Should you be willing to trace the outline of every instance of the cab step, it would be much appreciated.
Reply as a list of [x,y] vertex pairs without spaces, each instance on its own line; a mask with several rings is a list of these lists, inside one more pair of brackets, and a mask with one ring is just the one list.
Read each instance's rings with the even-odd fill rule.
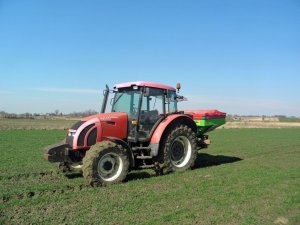
[[137,159],[152,159],[154,157],[150,156],[136,156]]

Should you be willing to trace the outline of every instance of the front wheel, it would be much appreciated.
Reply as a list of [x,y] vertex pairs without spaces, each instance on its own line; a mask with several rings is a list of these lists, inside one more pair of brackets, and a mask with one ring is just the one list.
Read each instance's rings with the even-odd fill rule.
[[83,175],[88,183],[92,186],[97,186],[110,184],[122,182],[126,177],[128,172],[129,164],[128,156],[125,149],[121,146],[109,141],[104,141],[93,146],[87,151],[86,155],[83,159]]
[[177,125],[168,130],[164,136],[162,140],[157,160],[158,164],[157,163],[156,171],[158,174],[171,172],[176,171],[184,171],[193,167],[197,156],[196,145],[196,134],[189,126],[185,125]]

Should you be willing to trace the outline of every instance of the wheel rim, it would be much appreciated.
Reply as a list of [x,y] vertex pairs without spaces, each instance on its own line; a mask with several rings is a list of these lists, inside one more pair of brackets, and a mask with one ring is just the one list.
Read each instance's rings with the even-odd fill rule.
[[192,150],[191,144],[188,138],[184,136],[177,136],[179,137],[175,138],[171,145],[170,152],[170,159],[173,166],[178,167],[184,167],[189,161],[191,156]]
[[118,178],[122,171],[123,167],[123,162],[120,156],[114,153],[108,153],[104,155],[103,155],[99,161],[97,170],[100,177],[105,181],[112,181]]

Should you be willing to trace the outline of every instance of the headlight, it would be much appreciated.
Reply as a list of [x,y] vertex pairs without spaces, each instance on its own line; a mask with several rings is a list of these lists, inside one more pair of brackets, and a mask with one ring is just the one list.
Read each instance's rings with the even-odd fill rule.
[[69,132],[68,135],[70,137],[74,137],[76,132]]

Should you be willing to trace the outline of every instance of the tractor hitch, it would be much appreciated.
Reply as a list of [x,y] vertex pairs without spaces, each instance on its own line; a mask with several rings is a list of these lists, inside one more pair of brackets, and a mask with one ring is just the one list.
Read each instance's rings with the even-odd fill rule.
[[59,143],[47,146],[44,149],[44,159],[52,163],[59,162],[65,162],[70,161],[69,152],[70,151],[69,148],[70,148],[69,144],[63,143],[61,142]]

